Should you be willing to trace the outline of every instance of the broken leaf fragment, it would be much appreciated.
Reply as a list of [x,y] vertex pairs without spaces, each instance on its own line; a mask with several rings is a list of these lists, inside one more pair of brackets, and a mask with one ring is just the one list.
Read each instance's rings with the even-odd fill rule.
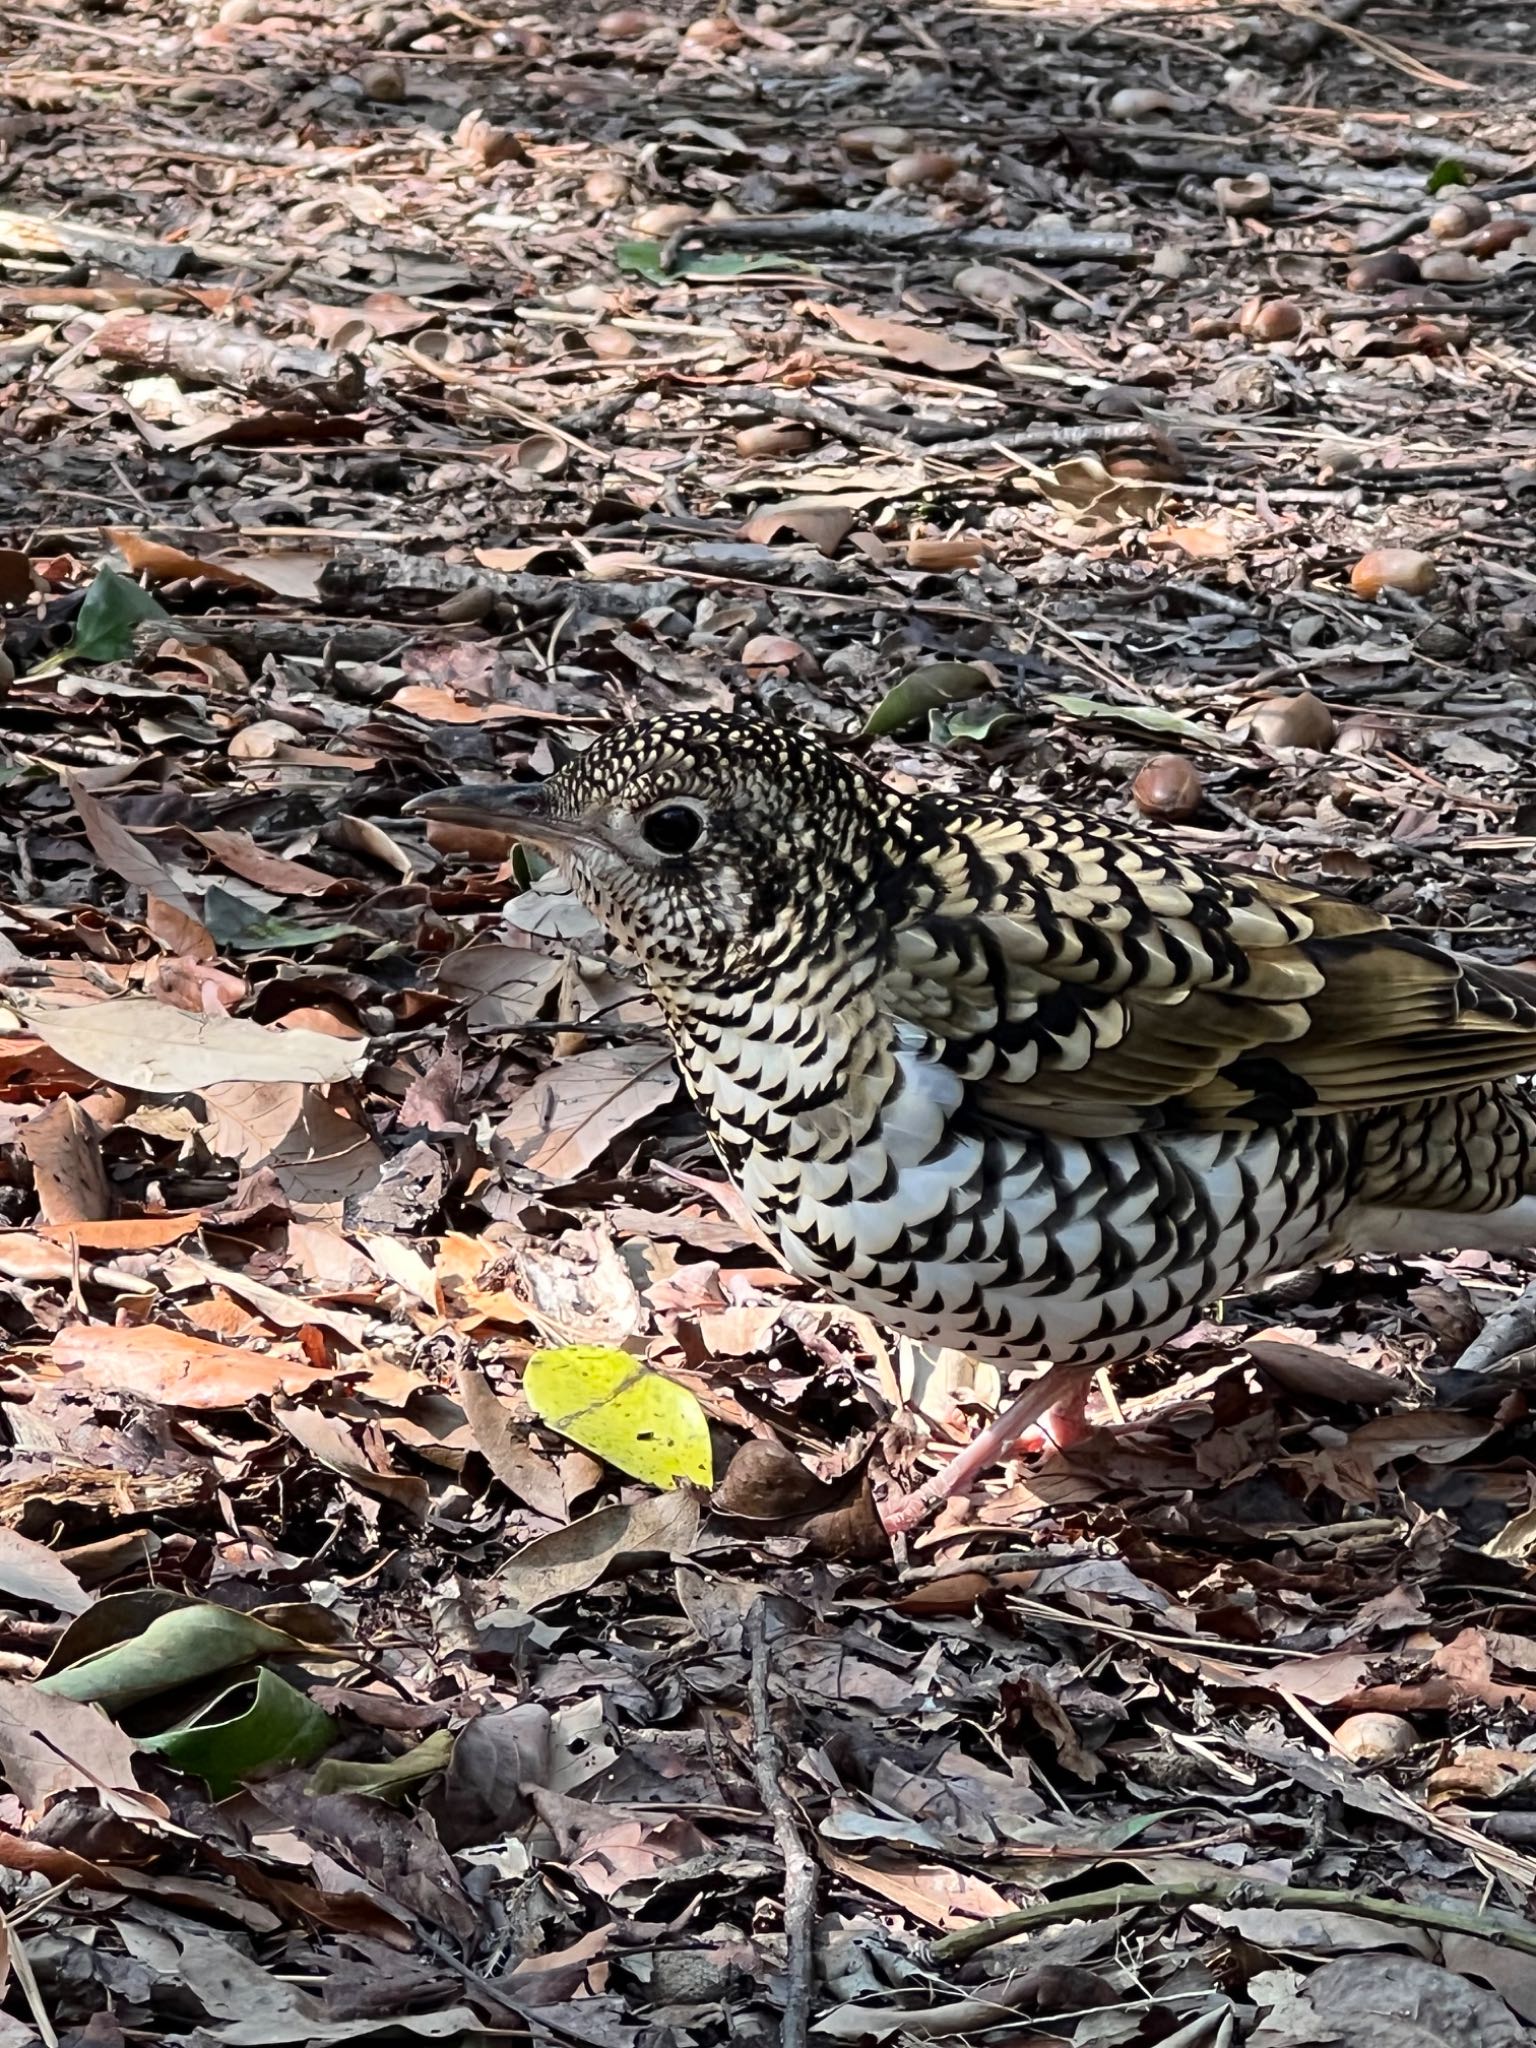
[[708,1423],[693,1392],[647,1367],[629,1353],[608,1347],[575,1345],[534,1352],[524,1368],[523,1391],[536,1416],[563,1435],[627,1475],[662,1490],[687,1481],[707,1487],[713,1483],[713,1468]]

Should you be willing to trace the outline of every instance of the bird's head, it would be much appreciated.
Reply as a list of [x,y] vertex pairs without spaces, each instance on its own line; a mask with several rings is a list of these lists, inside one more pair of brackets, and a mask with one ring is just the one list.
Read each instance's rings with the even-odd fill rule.
[[889,799],[824,743],[755,715],[703,713],[653,718],[607,731],[542,784],[469,785],[415,800],[410,809],[420,814],[507,831],[553,861],[582,902],[642,961],[653,981],[709,987],[752,976],[826,933],[830,921],[871,900]]

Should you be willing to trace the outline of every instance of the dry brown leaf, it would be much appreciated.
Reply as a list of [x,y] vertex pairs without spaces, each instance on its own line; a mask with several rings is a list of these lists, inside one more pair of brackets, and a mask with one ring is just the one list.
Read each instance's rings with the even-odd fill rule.
[[197,1410],[233,1409],[282,1391],[300,1392],[318,1382],[329,1382],[334,1375],[283,1355],[238,1349],[156,1325],[122,1328],[80,1323],[58,1332],[49,1348],[50,1359],[84,1384],[130,1395],[162,1405]]
[[565,973],[565,962],[559,954],[537,952],[529,948],[497,944],[465,948],[446,955],[439,964],[435,983],[440,993],[467,1001],[463,1024],[471,1033],[514,1030],[540,1015]]
[[674,1098],[680,1081],[670,1053],[647,1042],[588,1051],[548,1069],[524,1094],[494,1133],[518,1163],[554,1180],[573,1178],[598,1158],[617,1137]]
[[678,1487],[626,1505],[604,1508],[523,1547],[497,1572],[495,1584],[528,1611],[597,1585],[619,1560],[659,1554],[676,1559],[690,1556],[698,1534],[701,1510],[693,1493]]
[[458,724],[479,724],[522,716],[519,707],[510,703],[468,699],[447,688],[423,684],[406,684],[396,691],[391,701],[395,707],[413,716],[437,723]]
[[143,891],[147,899],[146,920],[154,936],[172,952],[205,961],[214,958],[218,949],[172,872],[87,789],[77,776],[67,774],[64,779],[93,851],[102,864],[131,887]]
[[61,1558],[46,1546],[16,1532],[0,1526],[0,1591],[11,1599],[48,1606],[58,1612],[74,1616],[92,1605],[92,1597]]
[[854,525],[869,497],[861,492],[851,499],[832,496],[818,496],[787,499],[753,514],[740,528],[741,537],[760,545],[770,544],[785,529],[816,546],[824,556],[833,556]]
[[53,1243],[64,1245],[75,1243],[88,1250],[109,1252],[154,1250],[176,1243],[199,1228],[204,1214],[199,1210],[161,1216],[84,1219],[75,1223],[40,1226],[39,1235]]
[[137,1790],[132,1765],[137,1744],[93,1706],[38,1691],[31,1683],[0,1678],[0,1771],[17,1798],[36,1813],[60,1794],[75,1792],[104,1797],[115,1806],[114,1793],[127,1793],[132,1813],[142,1814],[153,1802]]
[[[308,1089],[291,1080],[260,1083],[235,1082],[199,1090],[210,1120],[208,1140],[215,1150],[250,1169],[266,1164],[275,1174],[296,1214],[313,1221],[339,1220],[348,1201],[359,1197],[375,1186],[384,1165],[384,1156],[357,1113],[352,1091]],[[285,1034],[325,1044],[341,1044],[314,1033]]]
[[21,1128],[19,1145],[31,1165],[41,1216],[47,1225],[95,1222],[110,1216],[113,1202],[101,1148],[101,1134],[95,1123],[72,1097],[64,1096]]
[[851,339],[877,348],[897,361],[922,367],[944,375],[952,375],[979,367],[992,359],[992,350],[982,345],[954,341],[938,330],[919,327],[909,322],[864,314],[851,308],[821,304],[810,309]]
[[424,1479],[381,1468],[370,1462],[346,1423],[309,1407],[283,1407],[276,1410],[273,1419],[317,1461],[364,1492],[383,1498],[416,1520],[424,1520],[430,1500],[430,1491]]
[[243,830],[208,829],[196,832],[193,837],[225,868],[255,886],[288,896],[317,897],[348,890],[353,885],[296,861],[270,853]]
[[152,583],[182,578],[200,577],[230,588],[264,591],[267,587],[250,577],[219,562],[195,556],[130,529],[106,528],[106,537],[118,550],[131,574],[145,574]]
[[1146,537],[1149,546],[1175,548],[1193,560],[1229,560],[1236,553],[1236,542],[1231,532],[1214,521],[1188,524],[1170,524],[1151,530]]
[[459,1397],[477,1446],[498,1479],[518,1498],[539,1513],[561,1523],[568,1519],[568,1505],[563,1481],[554,1463],[534,1450],[515,1426],[511,1411],[477,1370],[463,1365],[457,1371]]

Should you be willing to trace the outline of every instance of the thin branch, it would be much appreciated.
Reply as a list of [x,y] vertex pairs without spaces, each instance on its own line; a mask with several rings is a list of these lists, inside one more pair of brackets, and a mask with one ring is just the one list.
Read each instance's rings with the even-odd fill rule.
[[1315,1911],[1336,1911],[1500,1942],[1525,1954],[1536,1955],[1536,1930],[1484,1912],[1393,1900],[1361,1892],[1274,1884],[1250,1876],[1213,1876],[1178,1882],[1132,1885],[1046,1901],[999,1916],[939,1940],[930,1951],[934,1964],[962,1961],[985,1948],[1048,1922],[1092,1918],[1132,1908],[1210,1903]]
[[769,1658],[766,1602],[759,1599],[747,1614],[746,1633],[750,1656],[748,1699],[754,1738],[753,1773],[758,1795],[770,1819],[785,1871],[785,1920],[788,1982],[780,2040],[782,2048],[807,2048],[813,1980],[817,1865],[803,1844],[793,1806],[784,1787],[785,1766],[782,1748],[773,1727],[769,1694]]
[[660,259],[663,270],[674,268],[683,252],[698,248],[740,247],[770,250],[815,247],[889,251],[953,249],[982,255],[1022,257],[1039,261],[1130,260],[1138,254],[1135,238],[1126,232],[1043,229],[964,228],[883,208],[866,212],[838,209],[815,213],[684,224],[664,245]]

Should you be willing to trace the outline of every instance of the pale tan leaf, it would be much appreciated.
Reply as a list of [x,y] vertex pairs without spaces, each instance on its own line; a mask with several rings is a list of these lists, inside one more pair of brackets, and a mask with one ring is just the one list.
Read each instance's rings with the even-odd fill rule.
[[369,1059],[367,1041],[339,1041],[312,1031],[267,1029],[251,1021],[227,1016],[197,1015],[145,997],[128,996],[100,1002],[67,1006],[28,1001],[10,996],[32,1034],[83,1071],[118,1086],[153,1094],[205,1093],[208,1088],[233,1083],[332,1083],[360,1074]]

